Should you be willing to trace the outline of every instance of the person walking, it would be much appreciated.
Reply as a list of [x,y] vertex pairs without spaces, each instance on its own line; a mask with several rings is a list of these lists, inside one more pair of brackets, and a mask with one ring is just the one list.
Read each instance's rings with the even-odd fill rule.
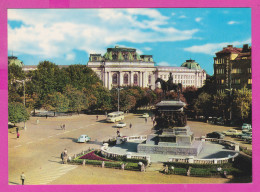
[[64,164],[64,152],[61,153],[62,164]]
[[17,138],[21,137],[20,136],[19,132],[17,132]]
[[66,149],[64,149],[63,156],[63,161],[65,165],[67,162],[68,157],[68,153]]
[[130,122],[129,128],[130,126],[130,130],[132,128],[132,124]]
[[20,177],[22,182],[22,185],[24,185],[25,177],[25,175],[23,171]]
[[96,120],[98,120],[98,114],[96,117]]
[[145,118],[145,123],[147,123],[147,118]]
[[20,128],[16,127],[16,133],[18,133],[19,129]]
[[65,130],[65,124],[63,124],[63,130]]

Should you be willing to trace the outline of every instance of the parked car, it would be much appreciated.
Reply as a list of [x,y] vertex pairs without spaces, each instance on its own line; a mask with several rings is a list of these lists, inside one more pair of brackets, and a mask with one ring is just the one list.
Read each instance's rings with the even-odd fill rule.
[[245,133],[241,138],[246,141],[247,140],[251,139],[252,141],[252,133]]
[[213,138],[222,139],[226,136],[224,135],[220,132],[211,132],[213,133],[209,133],[205,136],[208,138]]
[[252,128],[251,124],[243,123],[242,128],[242,130],[247,129],[251,129]]
[[77,142],[80,143],[82,143],[90,141],[92,139],[88,136],[86,135],[82,135],[78,138]]
[[226,131],[221,132],[225,135],[228,136],[232,136],[238,133],[238,131],[234,129],[230,129]]
[[144,113],[142,116],[142,117],[147,118],[149,117],[149,114],[148,113]]
[[120,122],[115,126],[118,128],[122,128],[126,126],[126,123],[122,122]]

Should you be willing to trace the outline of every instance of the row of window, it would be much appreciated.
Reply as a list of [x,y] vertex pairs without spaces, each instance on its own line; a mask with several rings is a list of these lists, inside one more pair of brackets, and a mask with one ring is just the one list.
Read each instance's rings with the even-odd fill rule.
[[225,63],[225,59],[223,58],[217,58],[219,59],[215,59],[215,64],[220,64]]
[[225,74],[225,69],[216,69],[216,74]]
[[[112,82],[114,85],[119,83],[118,80],[118,74],[114,73],[112,76]],[[123,79],[123,84],[128,84],[129,82],[129,76],[128,74],[124,74]],[[133,79],[134,83],[133,81],[134,85],[138,85],[138,75],[136,74],[134,74]],[[151,84],[152,78],[150,74],[148,77],[148,83]]]
[[[173,75],[173,78],[178,79],[195,79],[195,76],[191,75]],[[160,75],[160,78],[164,79],[169,78],[169,75]]]
[[[241,80],[239,79],[232,79],[231,82],[231,84],[240,84],[241,82]],[[218,79],[217,82],[217,84],[224,84],[225,82],[225,80],[223,79]],[[252,84],[252,79],[248,79],[248,84]]]

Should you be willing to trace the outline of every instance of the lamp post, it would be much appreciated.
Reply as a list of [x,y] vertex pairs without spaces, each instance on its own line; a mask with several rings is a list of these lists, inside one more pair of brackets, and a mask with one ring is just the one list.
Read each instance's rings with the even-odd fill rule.
[[[23,83],[23,86],[24,90],[23,88],[24,102],[23,101],[24,104],[24,108],[25,106],[25,80],[21,80],[20,82],[20,80],[16,80],[17,82],[22,83]],[[24,130],[28,129],[26,127],[26,123],[24,119]]]
[[118,113],[119,111],[120,106],[119,108],[120,104],[119,106],[120,96],[120,90],[124,88],[120,88],[120,86],[116,87],[118,88],[114,88],[118,91]]

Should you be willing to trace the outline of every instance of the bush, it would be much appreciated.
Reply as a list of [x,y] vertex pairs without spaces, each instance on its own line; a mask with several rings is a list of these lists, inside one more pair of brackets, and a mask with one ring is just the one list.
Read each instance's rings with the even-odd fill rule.
[[232,163],[218,164],[190,164],[186,163],[174,162],[165,162],[163,166],[168,165],[168,167],[173,166],[175,168],[184,168],[188,169],[189,167],[196,168],[215,169],[219,167],[224,168],[230,168],[232,167]]

